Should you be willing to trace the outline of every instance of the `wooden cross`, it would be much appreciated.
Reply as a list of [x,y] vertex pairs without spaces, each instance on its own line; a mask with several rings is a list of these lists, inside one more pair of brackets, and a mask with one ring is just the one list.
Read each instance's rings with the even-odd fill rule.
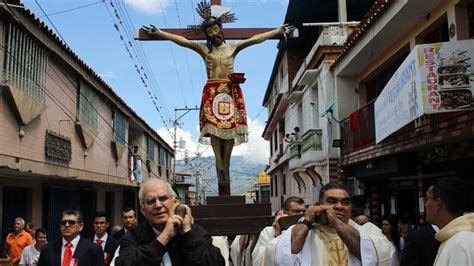
[[[246,39],[260,33],[267,32],[275,28],[225,28],[223,29],[225,40],[237,40]],[[185,31],[187,29],[177,28],[169,28],[161,30],[178,35],[185,36],[190,40],[206,40],[204,33],[196,36],[186,36]],[[158,40],[167,40],[156,35],[150,35],[144,30],[140,28],[138,35],[139,36],[134,39],[143,41]],[[211,5],[221,5],[221,0],[211,0]],[[281,38],[281,36],[276,36],[272,38],[277,40]]]

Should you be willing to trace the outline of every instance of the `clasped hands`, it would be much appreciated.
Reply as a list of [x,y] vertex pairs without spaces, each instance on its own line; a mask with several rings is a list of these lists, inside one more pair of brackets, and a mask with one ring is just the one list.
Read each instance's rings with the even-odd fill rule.
[[178,232],[182,235],[190,231],[191,229],[191,225],[193,221],[191,210],[187,205],[182,204],[180,205],[186,208],[186,214],[182,217],[175,213],[177,206],[181,204],[176,203],[169,212],[169,216],[163,230],[157,238],[158,241],[165,245],[172,239],[175,237]]

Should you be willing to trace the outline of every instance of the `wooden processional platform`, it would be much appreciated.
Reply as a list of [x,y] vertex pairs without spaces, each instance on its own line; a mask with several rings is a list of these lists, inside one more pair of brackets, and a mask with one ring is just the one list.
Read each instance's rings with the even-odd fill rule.
[[271,203],[265,203],[245,204],[245,196],[217,196],[215,197],[207,197],[207,205],[194,206],[190,206],[194,219],[194,223],[198,224],[205,228],[209,234],[213,236],[222,235],[230,235],[259,234],[263,228],[272,224],[273,218],[271,212]]

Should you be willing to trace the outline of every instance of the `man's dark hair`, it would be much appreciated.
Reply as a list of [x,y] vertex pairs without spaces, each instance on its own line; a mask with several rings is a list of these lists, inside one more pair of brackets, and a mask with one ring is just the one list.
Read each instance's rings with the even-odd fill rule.
[[295,196],[292,196],[288,198],[284,201],[283,208],[284,210],[288,210],[292,202],[296,202],[298,204],[303,205],[305,204],[303,199],[299,197]]
[[110,219],[108,215],[105,211],[97,211],[94,216],[93,219],[97,218],[98,217],[104,217],[106,218],[106,222],[110,222]]
[[459,178],[441,178],[433,181],[431,184],[433,196],[435,198],[440,198],[444,202],[449,213],[455,216],[461,216],[466,209],[467,211],[469,198],[467,191],[467,186],[463,180]]
[[319,195],[319,201],[321,202],[323,198],[326,191],[333,189],[338,189],[346,191],[350,198],[350,193],[347,187],[341,183],[337,182],[332,182],[325,184],[321,189]]
[[135,216],[136,216],[136,211],[132,208],[128,207],[124,207],[126,208],[123,208],[122,213],[123,215],[123,213],[133,211]]
[[218,25],[221,31],[222,37],[223,37],[223,41],[225,44],[225,39],[224,37],[222,21],[220,19],[213,17],[212,17],[202,23],[202,28],[204,33],[206,37],[206,45],[209,51],[208,53],[211,53],[213,50],[210,38],[207,33],[206,29],[215,25]]
[[63,211],[62,216],[66,215],[70,215],[77,216],[78,223],[81,224],[83,223],[83,214],[78,210],[71,209]]
[[45,229],[41,228],[40,228],[35,231],[35,235],[34,236],[36,240],[38,238],[40,233],[44,235],[47,235],[47,231]]

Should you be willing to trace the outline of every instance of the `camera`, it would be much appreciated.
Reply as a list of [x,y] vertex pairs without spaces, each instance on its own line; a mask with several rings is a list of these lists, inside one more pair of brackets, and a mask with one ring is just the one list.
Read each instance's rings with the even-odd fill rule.
[[314,218],[315,223],[319,224],[320,225],[326,225],[328,224],[328,220],[326,212],[323,212],[319,215],[315,215],[315,220]]
[[184,206],[180,204],[179,204],[176,209],[175,211],[175,215],[176,214],[182,217],[183,219],[185,215],[186,215],[187,211],[185,207],[186,206]]

